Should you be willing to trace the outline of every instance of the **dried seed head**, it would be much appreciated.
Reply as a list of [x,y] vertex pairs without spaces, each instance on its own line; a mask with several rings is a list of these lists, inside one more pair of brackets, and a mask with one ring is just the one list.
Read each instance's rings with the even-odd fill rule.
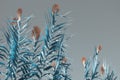
[[22,8],[18,8],[17,13],[17,15],[18,19],[21,19],[22,13]]
[[32,35],[33,39],[38,40],[39,39],[41,30],[40,30],[38,26],[34,26],[33,30],[32,31]]
[[102,65],[100,70],[102,75],[104,74],[105,70],[103,66]]
[[85,57],[82,57],[82,63],[85,68],[86,57],[85,59]]
[[62,60],[62,63],[66,63],[67,62],[67,58],[65,56]]
[[51,64],[52,67],[55,67],[56,66],[56,62],[54,60]]
[[54,4],[52,8],[52,12],[54,13],[58,13],[60,9],[60,8],[59,4]]
[[99,45],[97,48],[97,53],[99,53],[102,49],[102,45]]

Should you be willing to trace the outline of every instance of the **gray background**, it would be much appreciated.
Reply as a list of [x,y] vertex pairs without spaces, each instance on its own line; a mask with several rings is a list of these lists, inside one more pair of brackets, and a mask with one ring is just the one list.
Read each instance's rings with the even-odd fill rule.
[[[83,67],[81,63],[81,60],[82,56],[86,56],[87,58],[93,54],[94,52],[94,47],[98,45],[98,44],[102,44],[103,48],[101,53],[100,56],[101,63],[104,61],[106,61],[112,68],[119,77],[120,73],[120,60],[120,35],[120,0],[0,0],[0,29],[6,25],[6,19],[9,17],[13,17],[16,15],[16,11],[19,7],[23,8],[24,14],[24,16],[27,16],[33,14],[35,15],[34,19],[32,21],[31,26],[36,25],[38,25],[44,30],[45,23],[44,14],[47,10],[49,6],[50,7],[55,3],[59,3],[61,7],[61,11],[63,12],[72,11],[72,13],[68,16],[72,17],[72,25],[68,27],[67,33],[74,35],[68,42],[68,51],[71,62],[72,63],[71,70],[72,79],[75,80],[83,80]],[[120,78],[117,79],[120,80]]]

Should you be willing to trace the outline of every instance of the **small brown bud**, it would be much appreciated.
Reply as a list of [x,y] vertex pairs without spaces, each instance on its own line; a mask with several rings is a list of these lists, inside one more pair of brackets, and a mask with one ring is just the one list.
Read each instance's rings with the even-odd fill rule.
[[67,58],[65,56],[62,60],[62,63],[66,63],[67,62]]
[[60,8],[59,4],[54,4],[52,8],[52,12],[54,13],[58,13],[60,9]]
[[85,57],[82,57],[82,63],[85,68],[86,57],[85,59]]
[[21,19],[22,13],[22,8],[18,8],[17,13],[17,15],[18,19]]
[[99,45],[97,48],[97,53],[99,53],[102,49],[102,45]]
[[56,66],[56,62],[54,60],[51,64],[52,67],[55,67]]
[[32,31],[32,37],[36,40],[38,40],[39,39],[41,30],[40,30],[38,26],[34,26],[33,30]]
[[105,71],[103,66],[102,65],[100,70],[102,75],[103,75]]

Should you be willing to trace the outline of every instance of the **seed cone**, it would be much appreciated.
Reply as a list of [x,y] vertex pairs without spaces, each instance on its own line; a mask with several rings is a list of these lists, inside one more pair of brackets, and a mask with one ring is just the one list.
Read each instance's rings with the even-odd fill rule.
[[18,20],[20,20],[22,15],[22,11],[23,13],[22,8],[18,8],[17,12],[17,16]]
[[56,62],[54,60],[51,64],[52,67],[55,67],[56,66]]
[[85,68],[86,57],[85,59],[85,57],[82,57],[82,63]]
[[59,12],[60,8],[59,4],[54,4],[52,8],[52,11],[54,14]]
[[33,39],[38,40],[39,39],[41,30],[40,29],[38,26],[34,26],[33,30],[32,31],[32,35]]
[[99,53],[102,49],[102,45],[99,45],[97,48],[97,53]]
[[100,70],[102,75],[103,75],[105,71],[103,66],[102,65]]
[[67,58],[65,56],[62,60],[62,63],[66,63],[67,62]]

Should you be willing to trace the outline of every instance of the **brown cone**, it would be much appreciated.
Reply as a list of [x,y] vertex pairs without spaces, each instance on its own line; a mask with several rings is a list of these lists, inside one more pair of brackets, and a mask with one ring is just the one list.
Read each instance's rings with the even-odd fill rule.
[[103,66],[101,66],[101,73],[103,76],[104,72],[105,71]]
[[18,20],[20,20],[22,15],[22,8],[18,8],[17,12],[17,16]]
[[60,8],[59,4],[54,4],[52,8],[52,12],[54,13],[58,13],[60,9]]
[[32,37],[36,37],[35,38],[37,41],[39,39],[41,30],[40,30],[38,26],[34,26],[34,27],[32,31]]
[[52,67],[55,67],[56,66],[56,62],[54,60],[51,64]]

